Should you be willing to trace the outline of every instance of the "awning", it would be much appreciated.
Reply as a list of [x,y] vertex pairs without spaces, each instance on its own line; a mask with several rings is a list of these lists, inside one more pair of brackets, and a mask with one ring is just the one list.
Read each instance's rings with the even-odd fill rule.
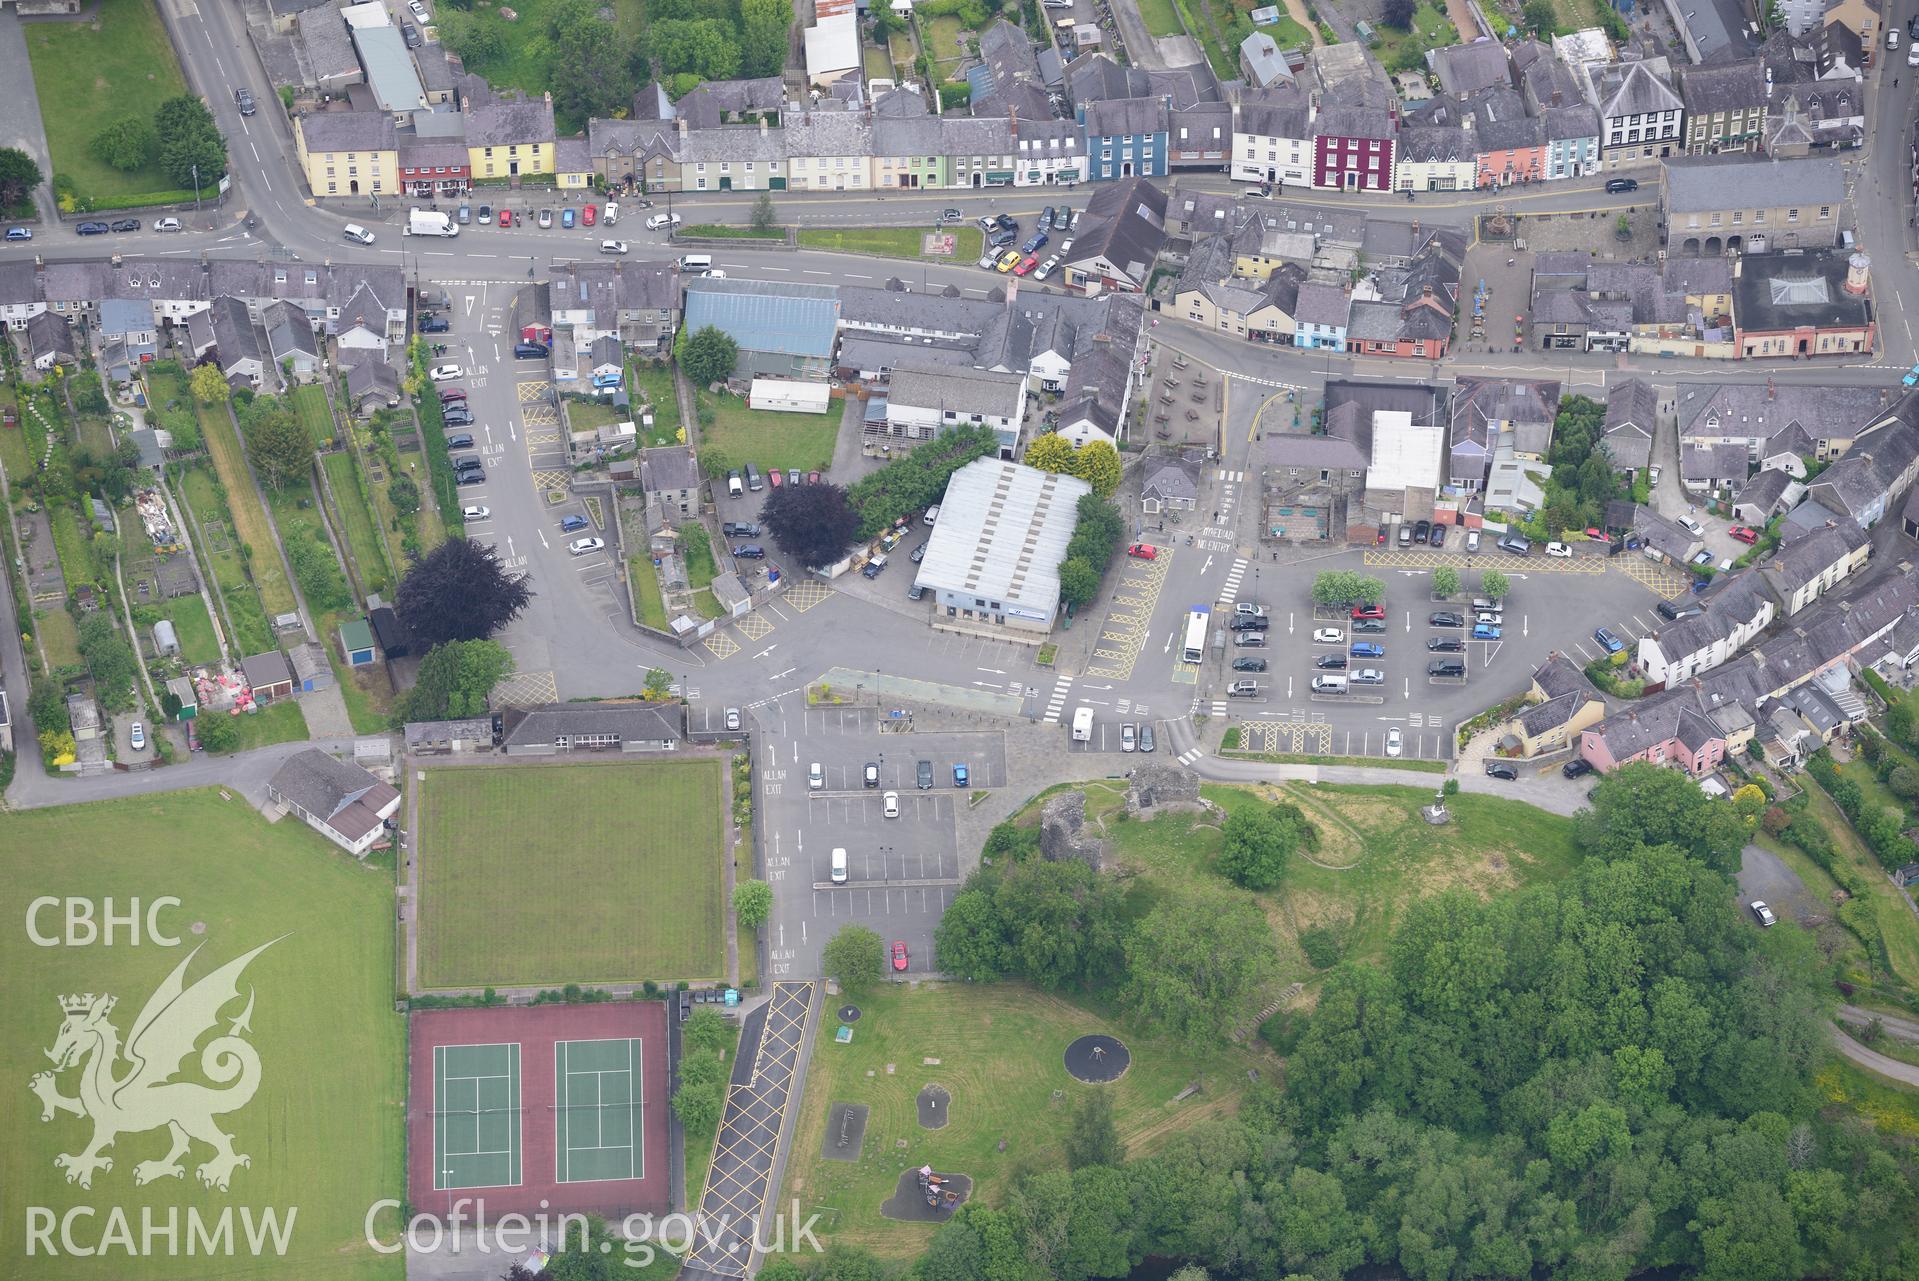
[[1011,183],[1014,177],[1014,173],[1010,171],[987,171],[984,179],[988,182]]

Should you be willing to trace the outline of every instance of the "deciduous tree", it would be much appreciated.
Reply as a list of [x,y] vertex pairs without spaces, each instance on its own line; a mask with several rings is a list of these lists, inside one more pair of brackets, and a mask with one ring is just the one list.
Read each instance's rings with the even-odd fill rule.
[[449,641],[486,639],[523,612],[533,595],[528,576],[508,574],[495,549],[458,536],[447,540],[423,557],[414,558],[396,593],[395,606],[401,619],[421,643],[432,647]]
[[226,400],[229,394],[229,385],[217,365],[208,363],[196,366],[189,377],[189,388],[195,399],[204,404],[215,404]]
[[1284,876],[1286,861],[1297,844],[1297,835],[1290,823],[1264,808],[1244,806],[1230,813],[1222,826],[1223,844],[1218,863],[1221,874],[1242,887],[1257,890],[1272,889]]
[[1072,473],[1092,486],[1094,494],[1103,499],[1110,498],[1121,482],[1123,470],[1119,455],[1111,444],[1103,440],[1091,440],[1074,451]]
[[1097,596],[1102,575],[1083,559],[1071,558],[1062,561],[1058,569],[1058,575],[1061,601],[1076,609],[1083,608]]
[[744,928],[757,929],[763,926],[769,918],[774,899],[769,885],[763,881],[748,879],[737,882],[733,894],[733,904],[738,922]]
[[618,26],[602,19],[596,0],[561,0],[549,17],[547,30],[554,54],[552,84],[555,108],[562,114],[580,119],[610,114],[630,104],[634,87],[633,50]]
[[770,491],[761,509],[761,518],[772,538],[784,554],[807,570],[829,565],[845,557],[858,534],[859,519],[846,500],[845,491],[836,484],[824,483],[816,485],[788,485]]
[[740,41],[742,74],[748,77],[778,76],[784,66],[788,45],[788,34],[794,24],[794,10],[791,0],[742,0]]
[[0,210],[26,204],[32,191],[44,181],[44,176],[38,164],[30,154],[18,148],[4,147],[0,149]]
[[1259,908],[1246,897],[1215,888],[1196,888],[1163,897],[1140,921],[1125,943],[1129,995],[1139,1012],[1149,1020],[1183,1036],[1223,1040],[1239,1020],[1250,1015],[1246,1007],[1276,970],[1272,928]]
[[880,935],[866,927],[850,924],[840,928],[822,949],[822,967],[826,974],[837,979],[842,987],[850,991],[866,989],[877,983],[883,971],[883,955],[884,943]]
[[[755,230],[766,231],[772,229],[775,223],[776,211],[770,191],[762,191],[754,202],[751,215],[751,224]],[[782,44],[785,36],[782,32]]]
[[742,54],[737,31],[730,22],[713,18],[654,21],[648,29],[648,49],[664,74],[689,73],[711,80],[733,79],[738,75]]
[[154,159],[157,147],[157,138],[151,122],[138,116],[127,116],[110,124],[89,141],[89,151],[96,159],[121,172],[135,172]]
[[304,481],[310,476],[314,451],[312,437],[285,401],[273,396],[259,396],[245,405],[239,415],[248,458],[261,482],[270,489],[282,490],[291,482]]
[[1029,443],[1023,460],[1026,465],[1042,471],[1057,474],[1068,473],[1072,469],[1075,451],[1070,441],[1055,432],[1046,432],[1036,437]]
[[680,367],[696,386],[701,387],[724,381],[731,376],[737,363],[738,349],[734,338],[709,324],[688,337],[679,356]]
[[1437,596],[1448,597],[1456,594],[1460,587],[1460,579],[1458,570],[1449,564],[1435,569],[1433,577],[1433,591]]
[[1482,573],[1481,582],[1481,591],[1486,597],[1495,601],[1502,601],[1510,592],[1510,582],[1506,575],[1496,570],[1487,570]]
[[494,640],[477,639],[447,642],[433,647],[420,663],[415,685],[398,701],[394,715],[395,723],[467,718],[487,715],[490,691],[516,667],[512,654]]
[[1069,1169],[1076,1171],[1095,1166],[1119,1167],[1125,1160],[1125,1149],[1114,1122],[1111,1096],[1106,1090],[1096,1088],[1085,1094],[1074,1111],[1071,1126],[1063,1144]]

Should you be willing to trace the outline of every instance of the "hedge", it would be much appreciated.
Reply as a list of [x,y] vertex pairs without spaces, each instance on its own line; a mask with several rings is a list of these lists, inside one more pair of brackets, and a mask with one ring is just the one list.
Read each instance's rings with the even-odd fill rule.
[[463,534],[464,523],[449,451],[446,443],[443,410],[436,386],[428,377],[428,349],[425,342],[416,337],[413,344],[412,363],[421,390],[414,398],[423,454],[427,461],[430,485],[443,522],[450,531]]

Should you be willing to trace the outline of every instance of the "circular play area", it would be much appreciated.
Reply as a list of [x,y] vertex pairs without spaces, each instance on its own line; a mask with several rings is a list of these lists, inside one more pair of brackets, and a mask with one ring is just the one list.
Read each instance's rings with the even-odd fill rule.
[[920,1091],[917,1097],[917,1109],[919,1123],[923,1129],[940,1129],[946,1127],[950,1106],[950,1094],[944,1087],[930,1083]]
[[1064,1056],[1064,1067],[1077,1081],[1090,1084],[1109,1083],[1120,1078],[1130,1066],[1130,1053],[1124,1044],[1116,1038],[1101,1033],[1079,1037],[1067,1047]]

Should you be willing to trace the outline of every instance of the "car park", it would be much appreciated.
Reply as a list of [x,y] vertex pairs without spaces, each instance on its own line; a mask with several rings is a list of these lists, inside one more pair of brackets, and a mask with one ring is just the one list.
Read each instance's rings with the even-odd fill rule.
[[1345,644],[1345,633],[1335,628],[1320,628],[1314,630],[1312,634],[1312,641],[1317,644]]
[[1472,639],[1482,641],[1497,640],[1501,638],[1502,630],[1500,626],[1482,623],[1474,626],[1471,635]]
[[1388,757],[1398,757],[1402,754],[1403,746],[1402,730],[1395,725],[1388,730],[1385,746],[1385,752]]
[[1488,760],[1485,767],[1487,776],[1513,782],[1518,778],[1517,768],[1507,762],[1499,760]]
[[1561,772],[1563,777],[1569,779],[1577,778],[1593,771],[1595,766],[1583,758],[1575,758],[1562,765]]
[[1132,752],[1136,750],[1136,725],[1130,721],[1122,724],[1121,729],[1120,748],[1122,752]]
[[883,796],[883,817],[891,819],[900,817],[899,793],[895,791],[887,791]]
[[438,315],[430,314],[421,317],[418,327],[418,331],[423,334],[434,333],[444,333],[450,331],[450,323],[446,318]]
[[1148,560],[1157,559],[1157,548],[1151,544],[1136,543],[1128,547],[1127,555],[1134,558]]
[[446,445],[450,450],[469,449],[474,448],[474,438],[469,434],[462,433],[447,438]]
[[1240,657],[1234,659],[1231,664],[1231,669],[1235,671],[1262,673],[1267,670],[1267,663],[1265,659],[1249,657]]
[[1432,529],[1429,542],[1431,547],[1438,548],[1443,547],[1446,539],[1446,526],[1439,524],[1435,524]]
[[1623,642],[1609,629],[1602,626],[1594,630],[1593,637],[1600,644],[1607,654],[1613,654],[1621,652],[1625,647]]
[[1229,624],[1229,629],[1233,631],[1266,631],[1270,625],[1270,620],[1263,616],[1255,615],[1240,615],[1233,618]]
[[724,714],[724,724],[727,731],[736,732],[741,729],[741,713],[737,707],[727,707]]
[[464,520],[483,520],[490,518],[490,509],[483,505],[469,505],[462,508],[462,516]]
[[1351,645],[1349,652],[1352,657],[1361,658],[1382,658],[1385,650],[1381,644],[1374,642],[1356,642]]
[[819,762],[813,762],[809,764],[808,779],[808,788],[815,791],[823,789],[825,784],[823,765]]
[[1151,723],[1140,726],[1139,743],[1139,751],[1153,753],[1156,749],[1156,741],[1154,731]]
[[1756,544],[1760,536],[1759,532],[1749,527],[1741,526],[1732,526],[1728,532],[1731,537],[1750,546]]
[[1749,903],[1749,908],[1761,927],[1770,927],[1777,923],[1777,917],[1764,901],[1756,900]]
[[1429,626],[1456,628],[1463,627],[1464,620],[1462,615],[1448,611],[1433,612],[1429,617]]
[[1365,634],[1384,633],[1387,629],[1387,624],[1384,620],[1374,619],[1363,619],[1354,621],[1351,625],[1351,630],[1356,634]]
[[516,359],[543,359],[549,355],[550,349],[543,343],[527,341],[522,341],[515,344],[514,355]]
[[931,761],[922,759],[916,762],[916,785],[919,790],[930,790],[934,785],[933,767]]
[[568,545],[569,552],[575,556],[582,556],[603,550],[606,545],[604,539],[594,536],[589,536],[573,540]]
[[1344,670],[1347,666],[1347,656],[1343,654],[1322,654],[1315,657],[1312,665],[1318,670]]

